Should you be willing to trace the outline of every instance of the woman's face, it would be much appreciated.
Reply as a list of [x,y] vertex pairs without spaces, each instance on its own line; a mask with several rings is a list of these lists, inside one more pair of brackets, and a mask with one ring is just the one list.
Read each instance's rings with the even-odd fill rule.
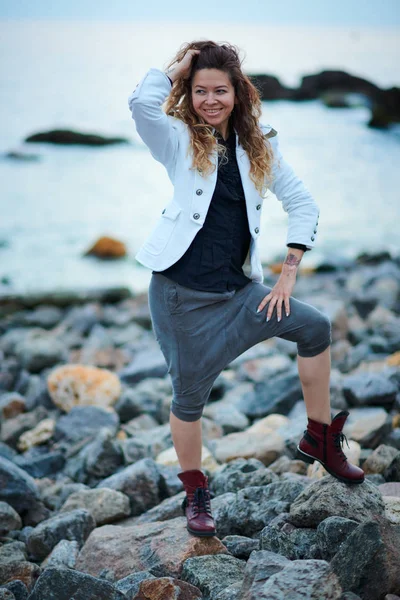
[[202,117],[207,123],[214,126],[225,138],[228,130],[228,120],[236,102],[234,87],[231,83],[228,75],[222,70],[214,69],[201,69],[195,73],[192,83],[192,101],[194,110],[198,116]]

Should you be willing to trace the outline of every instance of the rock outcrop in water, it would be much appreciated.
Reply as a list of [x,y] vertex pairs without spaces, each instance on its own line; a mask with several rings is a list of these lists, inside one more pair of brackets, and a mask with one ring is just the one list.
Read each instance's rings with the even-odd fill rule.
[[[52,302],[50,297],[11,304],[4,297],[0,302],[0,598],[14,600],[61,600],[75,597],[90,600],[143,600],[148,598],[222,600],[345,599],[383,600],[400,591],[400,259],[383,253],[340,264],[322,264],[316,273],[300,272],[294,295],[328,313],[333,325],[331,400],[333,411],[350,410],[345,432],[350,448],[344,449],[349,458],[365,470],[365,483],[350,487],[329,476],[319,464],[307,465],[295,458],[295,449],[307,421],[296,369],[296,346],[278,337],[253,347],[230,364],[216,380],[202,420],[203,440],[203,469],[209,476],[217,537],[197,538],[188,534],[181,506],[184,495],[168,422],[172,391],[165,363],[152,332],[146,294],[135,297],[70,295],[67,303]],[[265,284],[272,285],[277,276],[268,271]]]
[[60,145],[79,145],[100,146],[124,143],[129,143],[129,139],[118,137],[106,137],[101,135],[90,133],[83,133],[72,130],[51,130],[30,135],[23,141],[32,143],[39,142],[43,142]]
[[[314,100],[320,98],[328,105],[335,107],[347,107],[352,105],[345,99],[347,94],[357,94],[366,98],[371,109],[371,118],[368,124],[370,127],[385,128],[392,123],[400,123],[400,88],[396,87],[385,90],[366,80],[343,71],[326,70],[316,74],[303,76],[299,88],[288,88],[281,84],[278,78],[269,75],[261,74],[250,75],[251,79],[260,91],[263,100],[290,100],[295,101]],[[329,103],[329,98],[333,99]]]

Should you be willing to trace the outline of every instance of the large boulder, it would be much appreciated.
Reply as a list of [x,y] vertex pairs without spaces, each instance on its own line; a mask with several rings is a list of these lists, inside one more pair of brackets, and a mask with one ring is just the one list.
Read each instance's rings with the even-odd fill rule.
[[328,475],[308,486],[293,502],[290,509],[290,520],[297,527],[316,527],[322,521],[332,516],[340,516],[360,522],[367,520],[376,515],[384,514],[385,506],[381,494],[375,485],[366,480],[361,484],[348,485],[339,481],[332,476]]
[[184,516],[167,521],[143,524],[135,526],[123,527],[112,525],[106,525],[95,529],[91,534],[79,554],[76,568],[81,571],[98,577],[103,568],[110,569],[115,575],[116,579],[121,579],[136,571],[148,570],[157,577],[180,577],[184,561],[191,557],[227,553],[225,546],[215,537],[209,538],[201,538],[191,535],[186,528],[186,520]]
[[96,525],[95,521],[90,512],[85,509],[76,509],[69,512],[60,514],[43,521],[31,531],[27,541],[28,548],[31,554],[38,559],[44,559],[59,542],[64,539],[77,541],[81,548],[89,535]]
[[75,600],[126,600],[126,596],[115,588],[111,583],[103,579],[93,577],[68,568],[60,568],[50,567],[45,569],[37,581],[34,589],[29,598],[31,600],[71,600],[72,597]]
[[331,563],[331,567],[337,575],[344,589],[358,594],[365,600],[382,600],[387,593],[400,594],[400,526],[394,526],[381,517],[375,517],[360,524],[342,544]]

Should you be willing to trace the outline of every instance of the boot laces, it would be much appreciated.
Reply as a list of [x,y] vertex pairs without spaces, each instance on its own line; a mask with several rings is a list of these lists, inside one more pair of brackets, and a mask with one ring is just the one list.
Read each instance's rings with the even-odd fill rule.
[[[205,513],[212,517],[210,499],[215,496],[206,488],[201,487],[197,487],[192,497],[192,504],[194,516],[198,516],[200,513]],[[182,508],[184,512],[188,504],[188,496],[186,496],[182,503]]]
[[347,438],[343,432],[337,432],[333,433],[334,444],[337,449],[339,454],[341,457],[343,462],[347,461],[347,458],[344,453],[342,449],[342,447],[345,440],[346,444],[349,449],[350,447],[348,443]]

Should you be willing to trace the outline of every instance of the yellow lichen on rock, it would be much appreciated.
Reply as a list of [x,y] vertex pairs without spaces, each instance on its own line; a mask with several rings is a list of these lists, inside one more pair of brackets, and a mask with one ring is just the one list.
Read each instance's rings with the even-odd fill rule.
[[396,367],[400,366],[400,351],[398,351],[388,357],[387,357],[386,361],[389,366],[393,366]]
[[75,406],[90,405],[94,405],[106,408],[113,406],[119,397],[121,392],[121,384],[118,376],[108,370],[95,367],[76,364],[71,364],[58,367],[51,372],[48,378],[48,391],[55,405],[68,413]]
[[23,452],[27,450],[33,446],[39,445],[46,442],[53,436],[55,425],[55,419],[48,418],[41,421],[31,430],[24,432],[19,438],[17,445],[18,449]]

